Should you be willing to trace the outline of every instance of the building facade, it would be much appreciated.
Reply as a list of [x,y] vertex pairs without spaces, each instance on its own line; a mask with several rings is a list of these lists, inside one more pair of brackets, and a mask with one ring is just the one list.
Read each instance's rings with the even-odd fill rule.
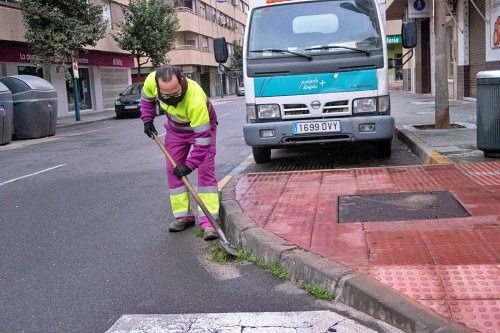
[[[134,65],[133,57],[125,51],[121,50],[113,39],[111,34],[116,33],[116,23],[123,19],[122,7],[128,5],[128,0],[91,0],[91,2],[103,5],[103,19],[108,21],[108,27],[105,37],[98,42],[95,47],[89,47],[86,51],[81,53],[78,60],[79,66],[79,85],[80,108],[83,113],[96,112],[114,108],[114,101],[118,96],[131,82],[131,69]],[[35,68],[30,61],[31,57],[29,49],[24,37],[25,31],[18,0],[0,0],[0,76],[25,74],[43,77],[43,70]],[[57,90],[58,100],[58,117],[74,115],[74,104],[72,90],[72,81],[67,79],[64,72],[52,68],[46,77]]]
[[[475,99],[477,94],[476,76],[479,71],[500,69],[500,0],[447,0],[446,39],[446,54],[448,61],[448,83],[449,97],[455,99]],[[434,21],[431,10],[428,18],[416,18],[418,37],[418,44],[414,51],[413,57],[403,69],[403,83],[404,89],[424,94],[434,94],[435,88],[433,63],[435,46]],[[406,20],[410,18],[408,4],[415,1],[401,0],[389,0],[386,15],[388,20]]]
[[[174,49],[167,53],[167,61],[171,64],[179,66],[188,77],[198,82],[209,96],[220,95],[221,82],[217,64],[214,59],[213,46],[213,40],[217,37],[224,37],[228,43],[230,58],[235,43],[242,45],[249,6],[244,0],[229,0],[220,2],[213,0],[166,0],[176,9],[180,27],[176,34]],[[224,94],[234,94],[242,72],[223,70],[222,79],[222,87]],[[154,69],[150,64],[141,69],[141,76],[137,76],[137,69],[133,69],[133,82],[139,82],[145,79],[145,75]],[[230,59],[225,65],[231,67]]]

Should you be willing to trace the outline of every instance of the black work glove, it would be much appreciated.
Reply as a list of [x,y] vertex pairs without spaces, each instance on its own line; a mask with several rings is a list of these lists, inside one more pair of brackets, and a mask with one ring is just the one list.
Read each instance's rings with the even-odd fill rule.
[[173,173],[176,177],[180,179],[184,176],[185,176],[189,175],[192,171],[188,166],[184,164],[181,164],[174,168]]
[[148,123],[144,123],[144,132],[148,137],[153,138],[153,134],[158,135],[158,134],[153,123],[154,122],[146,122]]

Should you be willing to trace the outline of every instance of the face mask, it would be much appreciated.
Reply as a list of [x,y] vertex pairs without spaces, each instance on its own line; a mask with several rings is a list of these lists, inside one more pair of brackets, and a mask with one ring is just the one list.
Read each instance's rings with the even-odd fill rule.
[[186,93],[187,87],[187,83],[185,79],[181,78],[180,82],[182,90],[177,94],[164,99],[160,92],[158,95],[158,100],[168,105],[175,107],[184,99]]

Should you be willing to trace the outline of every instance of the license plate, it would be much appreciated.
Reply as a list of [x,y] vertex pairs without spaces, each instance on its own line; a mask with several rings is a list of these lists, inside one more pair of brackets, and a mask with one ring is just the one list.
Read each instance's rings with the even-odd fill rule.
[[293,123],[293,134],[315,133],[332,132],[341,132],[340,121],[322,121],[320,122],[313,122]]
[[137,105],[128,105],[123,108],[127,109],[136,109],[137,107]]

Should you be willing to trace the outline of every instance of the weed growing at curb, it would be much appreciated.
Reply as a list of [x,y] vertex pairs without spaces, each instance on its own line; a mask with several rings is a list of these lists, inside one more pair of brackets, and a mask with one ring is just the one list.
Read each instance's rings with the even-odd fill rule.
[[335,294],[326,289],[314,283],[310,282],[308,283],[303,283],[300,288],[308,292],[309,294],[317,299],[328,301],[333,301]]
[[272,273],[276,277],[282,280],[289,280],[290,278],[289,273],[282,267],[278,263],[274,262],[267,262],[255,256],[248,251],[244,250],[239,250],[237,256],[236,261],[239,262],[248,261],[256,266],[266,270]]
[[215,243],[214,245],[210,246],[209,250],[210,256],[210,260],[213,262],[220,264],[227,264],[228,262],[233,260],[232,256],[228,253],[226,251],[219,243]]
[[194,233],[197,238],[203,238],[204,234],[204,233],[203,229],[202,229],[198,227],[197,226],[194,230]]

